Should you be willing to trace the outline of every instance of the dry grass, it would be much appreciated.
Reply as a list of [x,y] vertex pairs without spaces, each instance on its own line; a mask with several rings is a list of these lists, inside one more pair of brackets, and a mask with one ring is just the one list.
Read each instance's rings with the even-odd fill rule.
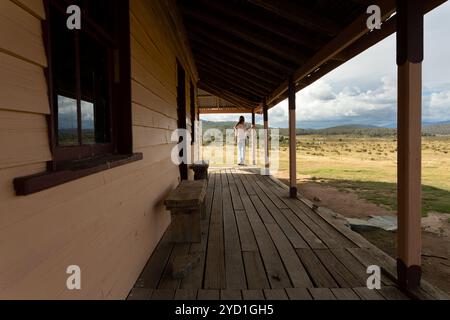
[[[397,144],[396,138],[376,138],[338,135],[333,136],[302,136],[297,139],[297,163],[298,173],[303,181],[312,181],[334,187],[340,190],[356,192],[360,197],[377,204],[385,205],[392,209],[396,210]],[[450,213],[450,137],[423,137],[423,166],[422,170],[424,215],[431,211],[445,213]],[[287,145],[281,145],[280,150],[279,176],[286,176],[288,169],[289,153]],[[248,163],[250,163],[250,152],[247,152]],[[225,165],[225,163],[214,163],[214,165]]]

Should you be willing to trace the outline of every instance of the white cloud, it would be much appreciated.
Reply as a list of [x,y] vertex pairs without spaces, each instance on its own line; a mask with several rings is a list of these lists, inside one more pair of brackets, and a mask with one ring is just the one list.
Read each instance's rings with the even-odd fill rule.
[[432,93],[429,98],[427,102],[424,106],[424,119],[427,121],[437,121],[448,120],[450,117],[450,90],[446,90],[448,91],[444,91],[436,93]]
[[[360,122],[367,124],[379,125],[380,122],[395,121],[396,91],[396,87],[391,79],[387,78],[383,78],[375,89],[363,90],[356,86],[347,86],[340,90],[334,87],[332,83],[326,80],[320,80],[304,90],[297,95],[297,114],[299,127],[320,127],[323,122],[349,123]],[[270,112],[270,117],[271,125],[285,127],[287,124],[286,120],[288,115],[287,111],[287,102],[285,101]]]

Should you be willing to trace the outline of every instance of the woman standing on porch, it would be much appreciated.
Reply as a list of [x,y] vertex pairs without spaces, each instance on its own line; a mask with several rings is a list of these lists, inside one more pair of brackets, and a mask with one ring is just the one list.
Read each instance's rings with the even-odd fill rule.
[[238,165],[243,166],[245,165],[245,158],[246,142],[249,130],[246,126],[245,121],[245,117],[241,116],[238,123],[236,124],[235,129],[235,136],[237,144],[238,150]]

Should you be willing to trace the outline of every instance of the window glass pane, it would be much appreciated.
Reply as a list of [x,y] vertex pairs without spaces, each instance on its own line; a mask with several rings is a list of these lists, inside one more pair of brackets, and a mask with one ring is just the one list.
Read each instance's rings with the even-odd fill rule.
[[64,146],[71,146],[79,144],[78,133],[78,128],[77,105],[77,101],[71,98],[58,95],[57,99],[58,109],[58,141],[59,145]]
[[83,144],[104,143],[111,143],[111,138],[110,116],[109,103],[108,51],[107,47],[83,32],[80,37],[81,81],[82,109],[83,128]]
[[51,27],[52,53],[54,89],[55,94],[54,98],[57,117],[57,123],[58,145],[63,146],[71,146],[79,144],[78,129],[77,125],[78,121],[77,115],[76,86],[76,71],[75,48],[75,39],[74,32],[69,31],[66,27],[66,19],[63,14],[51,6]]
[[82,125],[83,145],[90,145],[96,143],[95,134],[95,124],[94,105],[93,103],[81,100],[81,111]]

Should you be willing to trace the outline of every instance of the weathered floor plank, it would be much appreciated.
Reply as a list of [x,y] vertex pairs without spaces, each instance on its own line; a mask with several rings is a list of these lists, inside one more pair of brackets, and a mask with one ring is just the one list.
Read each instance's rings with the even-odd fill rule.
[[318,257],[322,263],[340,286],[344,288],[350,288],[363,286],[366,283],[362,283],[350,273],[348,269],[346,269],[344,265],[340,262],[336,258],[329,250],[315,250],[315,253]]
[[173,300],[175,295],[175,289],[160,289],[156,290],[153,290],[153,293],[151,297],[151,300]]
[[237,225],[233,208],[227,177],[224,173],[222,176],[222,188],[223,210],[224,238],[225,261],[226,287],[228,289],[247,289],[246,280],[242,256],[240,241]]
[[159,284],[157,289],[176,289],[180,287],[181,280],[173,278],[172,273],[173,267],[173,263],[176,257],[185,256],[183,255],[188,255],[189,251],[189,244],[180,244],[176,243],[173,249],[172,253],[163,273]]
[[258,251],[258,247],[249,221],[246,212],[243,210],[237,210],[235,212],[239,233],[241,243],[241,247],[242,251],[246,252],[251,251]]
[[127,299],[130,300],[138,300],[136,301],[143,300],[150,300],[150,299],[152,295],[153,291],[152,289],[138,288],[133,288]]
[[171,254],[175,244],[169,242],[169,232],[166,232],[163,238],[158,245],[149,261],[144,269],[137,282],[136,286],[139,287],[152,289],[156,289],[161,279],[163,273]]
[[197,300],[220,300],[220,291],[218,290],[203,290],[203,289],[198,291]]
[[331,289],[327,288],[311,288],[309,290],[314,300],[336,300],[336,298],[332,292]]
[[278,300],[289,300],[289,298],[285,290],[283,289],[265,289],[264,292],[266,299],[269,300],[275,301]]
[[250,289],[265,289],[270,288],[269,280],[268,279],[262,260],[260,256],[259,251],[250,251],[248,252],[243,252],[243,256],[246,275],[249,290]]
[[220,299],[223,300],[227,300],[231,301],[236,300],[234,301],[241,300],[242,300],[242,294],[241,290],[229,289],[225,290],[221,290],[220,293]]
[[254,301],[265,300],[264,294],[262,290],[242,290],[243,300],[250,301]]
[[287,287],[286,292],[290,300],[312,300],[312,297],[308,290],[305,288],[288,288]]
[[397,288],[395,287],[382,287],[380,291],[379,291],[383,297],[384,296],[387,300],[410,300],[406,295]]
[[298,249],[297,253],[305,267],[308,271],[316,287],[335,288],[339,287],[336,282],[327,270],[322,264],[315,254],[313,250],[309,249]]
[[353,300],[361,300],[360,298],[352,289],[348,288],[332,288],[331,290],[332,292],[338,300],[348,300],[346,301]]
[[177,289],[175,293],[174,301],[175,300],[196,300],[197,298],[197,290],[189,289]]
[[371,290],[366,287],[361,287],[359,288],[354,288],[355,293],[363,300],[385,300],[385,298],[376,290]]
[[208,240],[208,246],[206,260],[204,283],[204,289],[226,289],[224,252],[224,243],[222,207],[222,184],[220,175],[218,175],[215,182],[213,204],[212,203],[211,215],[210,228]]
[[277,248],[289,276],[294,287],[299,288],[309,288],[313,286],[313,285],[307,273],[295,251],[291,244],[278,225],[274,224],[267,224],[266,227],[274,242]]
[[310,248],[305,241],[301,236],[289,222],[280,211],[268,196],[263,189],[259,186],[255,177],[252,177],[250,181],[255,185],[254,189],[258,191],[258,196],[273,218],[283,231],[295,249],[304,248]]

